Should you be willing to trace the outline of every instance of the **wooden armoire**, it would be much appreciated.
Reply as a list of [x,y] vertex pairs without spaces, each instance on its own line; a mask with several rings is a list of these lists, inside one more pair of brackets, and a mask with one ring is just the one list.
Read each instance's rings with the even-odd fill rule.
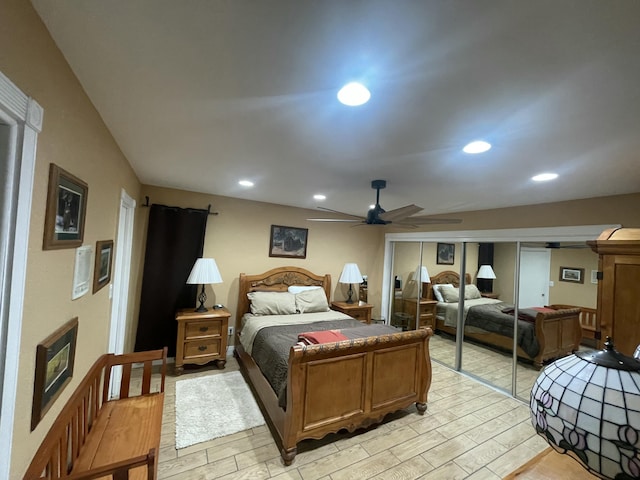
[[630,357],[640,343],[640,228],[618,228],[605,230],[596,240],[587,242],[593,251],[599,255],[599,273],[597,307],[597,321],[596,332],[600,332],[599,346],[602,347],[606,337],[610,336],[613,340],[616,350]]

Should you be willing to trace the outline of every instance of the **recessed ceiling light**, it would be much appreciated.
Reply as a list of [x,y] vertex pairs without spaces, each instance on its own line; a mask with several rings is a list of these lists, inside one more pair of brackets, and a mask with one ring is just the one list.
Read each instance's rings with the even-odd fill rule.
[[359,106],[365,103],[369,100],[371,95],[368,89],[360,83],[356,82],[350,82],[341,88],[338,92],[337,97],[340,102],[348,106]]
[[239,185],[246,187],[250,187],[254,186],[254,183],[248,180],[241,180],[237,183],[239,183]]
[[492,148],[490,143],[481,140],[471,142],[464,147],[463,150],[466,153],[473,154],[477,154],[485,152]]
[[327,199],[326,198],[326,196],[321,194],[317,194],[312,197],[316,200],[320,200],[319,201]]
[[532,177],[532,180],[538,182],[548,181],[556,179],[558,176],[558,174],[552,173],[543,173]]

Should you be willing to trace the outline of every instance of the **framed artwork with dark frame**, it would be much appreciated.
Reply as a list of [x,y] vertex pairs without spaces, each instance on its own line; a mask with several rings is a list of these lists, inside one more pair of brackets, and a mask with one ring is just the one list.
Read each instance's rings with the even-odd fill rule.
[[43,245],[43,250],[71,248],[81,246],[83,241],[88,190],[88,185],[82,180],[52,163],[50,167]]
[[453,265],[455,256],[455,244],[443,243],[437,243],[437,250],[436,263],[446,265]]
[[279,257],[305,259],[307,250],[308,229],[276,225],[272,225],[271,230],[269,248],[269,257]]
[[584,283],[584,268],[564,267],[560,267],[559,281],[562,281],[576,283],[580,283],[580,284]]
[[112,260],[113,254],[113,247],[114,243],[113,240],[96,241],[96,249],[94,269],[93,290],[92,294],[94,294],[111,281]]
[[43,341],[36,346],[36,359],[33,402],[32,411],[31,428],[32,432],[67,384],[71,381],[74,365],[78,325],[78,317],[75,317],[61,327]]

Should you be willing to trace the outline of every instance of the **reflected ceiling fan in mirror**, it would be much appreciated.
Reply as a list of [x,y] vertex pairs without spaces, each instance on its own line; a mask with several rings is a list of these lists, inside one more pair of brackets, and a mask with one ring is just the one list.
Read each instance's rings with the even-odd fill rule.
[[385,211],[381,206],[379,201],[380,195],[380,190],[386,188],[386,180],[372,180],[371,187],[376,190],[376,205],[368,211],[366,216],[362,216],[354,215],[322,207],[318,207],[319,209],[345,216],[351,218],[308,218],[307,221],[328,222],[336,222],[355,223],[353,226],[366,225],[391,225],[405,228],[416,228],[421,225],[440,224],[452,224],[461,223],[461,219],[436,218],[425,216],[412,216],[423,210],[423,208],[412,204],[389,211]]

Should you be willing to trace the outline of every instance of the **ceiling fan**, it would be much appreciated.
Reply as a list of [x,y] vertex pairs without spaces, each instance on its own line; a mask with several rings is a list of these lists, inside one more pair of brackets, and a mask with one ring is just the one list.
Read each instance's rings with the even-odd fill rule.
[[561,249],[565,248],[572,249],[578,249],[591,248],[586,243],[572,244],[563,243],[557,242],[546,242],[545,244],[545,248],[554,249]]
[[380,190],[386,188],[386,180],[372,180],[371,187],[376,190],[376,203],[374,207],[370,209],[364,217],[350,214],[322,207],[317,207],[326,211],[339,214],[350,218],[308,218],[309,221],[328,222],[337,222],[356,223],[354,226],[365,225],[386,225],[391,224],[405,228],[416,228],[420,225],[437,224],[450,224],[461,223],[461,219],[435,218],[424,216],[412,216],[423,210],[423,208],[412,204],[389,211],[385,211],[380,205],[379,199],[380,195]]

